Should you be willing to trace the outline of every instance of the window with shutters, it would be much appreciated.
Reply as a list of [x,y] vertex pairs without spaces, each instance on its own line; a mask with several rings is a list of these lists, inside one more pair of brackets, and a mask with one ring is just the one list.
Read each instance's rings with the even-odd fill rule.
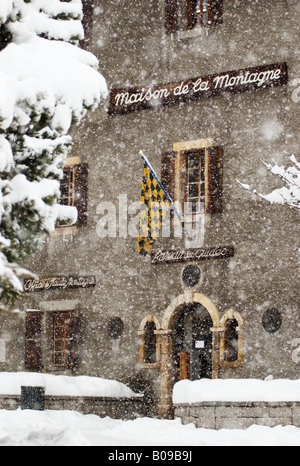
[[[82,164],[79,157],[74,157],[66,160],[67,162],[63,171],[63,179],[61,180],[60,187],[61,195],[58,202],[60,205],[76,207],[78,211],[78,218],[76,226],[87,225],[87,200],[88,178],[88,168],[86,164]],[[65,225],[59,225],[58,223],[57,227],[62,228],[69,228]]]
[[174,33],[180,30],[189,30],[197,28],[210,28],[219,25],[223,23],[223,0],[165,0],[165,24],[166,34]]
[[211,140],[200,140],[198,141],[185,142],[173,144],[175,151],[166,153],[162,155],[162,172],[161,177],[163,186],[179,209],[184,215],[185,222],[191,221],[192,217],[198,214],[222,214],[223,206],[223,147],[213,146]]
[[76,311],[60,311],[54,312],[32,311],[27,311],[25,325],[25,369],[30,371],[39,372],[43,370],[71,370],[75,368],[76,362],[76,334],[77,320]]

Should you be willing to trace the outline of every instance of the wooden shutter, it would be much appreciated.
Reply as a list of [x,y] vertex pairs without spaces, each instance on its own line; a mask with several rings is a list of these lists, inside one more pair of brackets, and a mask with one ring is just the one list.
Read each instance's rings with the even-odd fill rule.
[[53,312],[53,364],[58,367],[64,367],[69,369],[73,369],[75,365],[76,359],[76,311],[61,312]]
[[178,8],[178,0],[165,0],[165,25],[166,33],[169,34],[173,33],[177,31]]
[[81,225],[86,226],[87,224],[87,212],[88,190],[88,168],[87,164],[82,164],[77,166],[76,165],[75,178],[75,197],[74,204],[78,211],[78,218],[77,225]]
[[209,25],[219,25],[223,23],[223,0],[208,0],[208,19]]
[[83,9],[83,18],[82,22],[84,30],[85,35],[84,40],[80,41],[80,45],[81,47],[85,47],[89,46],[92,39],[93,25],[94,4],[94,0],[84,0],[82,1]]
[[36,311],[30,311],[26,313],[25,328],[25,369],[32,371],[40,371],[42,368],[42,319],[43,315],[42,312]]
[[76,313],[77,312],[73,311],[69,313],[67,320],[68,345],[68,349],[67,366],[70,369],[74,369],[74,368],[76,364],[76,340],[77,320]]
[[195,15],[196,10],[197,0],[188,0],[187,3],[187,13],[188,29],[192,29],[195,27],[197,18],[196,13]]
[[207,149],[207,171],[206,176],[207,178],[206,183],[207,187],[206,194],[206,212],[213,214],[218,213],[222,213],[223,207],[223,202],[222,198],[223,190],[223,147],[211,147]]
[[162,185],[173,201],[174,201],[174,186],[175,164],[175,152],[168,152],[163,154],[162,155],[162,162],[161,177],[161,181]]

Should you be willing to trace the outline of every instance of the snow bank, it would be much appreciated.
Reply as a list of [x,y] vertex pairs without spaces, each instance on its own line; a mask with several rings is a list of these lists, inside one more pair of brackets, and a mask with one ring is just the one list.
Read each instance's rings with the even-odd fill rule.
[[[77,412],[65,411],[46,411],[42,412],[26,410],[6,411],[0,410],[0,438],[1,446],[100,446],[111,447],[111,452],[116,453],[116,446],[172,446],[176,447],[185,446],[300,446],[300,429],[292,426],[271,428],[260,426],[253,426],[246,430],[217,430],[197,429],[191,424],[183,426],[179,420],[162,420],[142,418],[131,421],[114,420],[107,417],[103,419],[94,415],[83,415]],[[195,462],[198,450],[193,453],[193,462]]]
[[242,379],[224,379],[210,380],[205,379],[197,381],[191,381],[187,380],[179,382],[174,386],[173,397],[174,404],[221,401],[222,402],[275,402],[300,401],[300,380],[292,380],[284,379],[274,380]]
[[58,396],[92,396],[103,397],[126,398],[141,396],[132,391],[129,387],[117,381],[104,379],[96,377],[81,376],[75,377],[56,375],[24,372],[14,373],[2,372],[0,375],[0,395],[21,395],[21,386],[36,386],[45,387],[45,395]]

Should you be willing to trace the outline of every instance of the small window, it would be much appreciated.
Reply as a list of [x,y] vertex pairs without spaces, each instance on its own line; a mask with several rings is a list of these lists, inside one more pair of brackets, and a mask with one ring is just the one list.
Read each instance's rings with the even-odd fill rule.
[[107,332],[109,337],[114,340],[117,340],[121,338],[124,332],[125,325],[121,318],[117,317],[114,317],[108,321]]
[[160,363],[160,338],[158,334],[159,328],[160,330],[160,325],[155,316],[149,315],[142,322],[138,333],[141,339],[140,344],[139,359],[141,364],[146,368],[158,368]]
[[59,202],[60,205],[67,206],[74,206],[75,204],[75,180],[76,168],[75,166],[71,166],[69,167],[65,167],[63,171],[63,178],[60,185],[61,195]]
[[[87,225],[87,196],[88,174],[88,169],[86,164],[71,164],[66,165],[63,171],[63,178],[60,184],[60,189],[61,195],[58,201],[58,205],[76,207],[78,211],[78,219],[76,225]],[[57,227],[65,227],[66,225],[62,224],[58,224]],[[73,158],[78,162],[78,157]]]
[[209,28],[213,26],[223,24],[223,0],[165,0],[165,27],[167,35],[179,31],[189,30],[197,28]]
[[[181,206],[181,210],[187,217],[202,213],[206,213],[213,214],[222,213],[223,207],[223,147],[206,147],[201,149],[175,150],[171,157],[169,152],[162,154],[162,184],[171,197],[177,204]],[[186,147],[190,143],[176,143],[174,146]],[[188,217],[184,220],[188,221]],[[195,141],[195,144],[200,142]],[[178,182],[175,183],[176,178]]]
[[221,363],[223,367],[241,367],[243,362],[243,332],[244,324],[243,320],[241,316],[238,312],[231,310],[226,313],[221,320],[221,326],[223,327],[223,331],[221,336],[220,347],[220,357]]
[[156,359],[156,340],[157,338],[155,334],[156,328],[156,326],[154,322],[147,322],[145,327],[144,346],[144,362],[148,364],[154,364],[157,362]]
[[205,27],[208,26],[208,0],[189,0],[188,5],[189,3],[188,10],[188,21],[189,29],[192,29],[196,27],[201,26]]
[[227,320],[225,326],[225,343],[224,356],[224,360],[228,362],[237,362],[238,360],[238,343],[239,339],[238,332],[238,322],[234,319],[230,319],[232,320]]

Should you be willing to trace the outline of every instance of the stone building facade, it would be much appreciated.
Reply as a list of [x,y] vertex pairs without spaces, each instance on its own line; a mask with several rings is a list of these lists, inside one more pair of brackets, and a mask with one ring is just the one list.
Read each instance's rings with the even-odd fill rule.
[[[292,0],[243,0],[204,1],[180,0],[119,1],[93,0],[86,10],[87,39],[83,45],[99,57],[100,69],[110,88],[110,99],[73,131],[74,145],[65,170],[61,202],[79,207],[78,225],[70,227],[59,227],[40,252],[26,264],[41,280],[25,280],[25,296],[19,304],[20,313],[1,315],[1,371],[29,370],[117,379],[147,394],[153,413],[165,417],[172,416],[172,389],[175,381],[186,378],[264,378],[271,375],[277,378],[299,378],[299,268],[297,253],[299,245],[299,218],[296,209],[270,204],[242,188],[239,182],[251,185],[259,192],[267,193],[280,186],[261,162],[287,163],[287,155],[299,155],[299,101],[297,90],[300,80],[300,68],[298,55],[300,3]],[[146,257],[137,253],[137,230],[143,168],[140,150],[146,155],[175,203],[185,224],[184,229],[175,215],[171,215],[166,229]]]

